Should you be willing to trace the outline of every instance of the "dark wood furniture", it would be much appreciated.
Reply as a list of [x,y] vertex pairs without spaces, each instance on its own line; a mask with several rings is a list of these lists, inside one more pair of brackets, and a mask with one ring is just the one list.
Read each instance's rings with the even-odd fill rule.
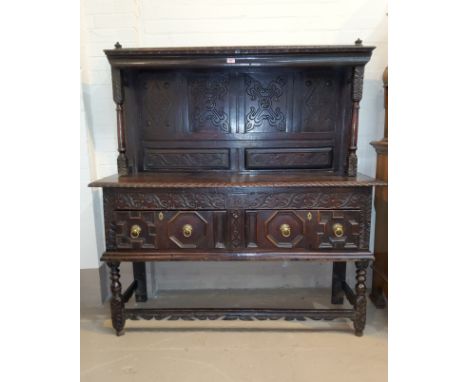
[[[375,231],[375,242],[374,246],[375,260],[373,263],[373,271],[372,288],[370,296],[371,300],[377,308],[385,308],[387,304],[388,294],[388,191],[387,187],[378,187],[375,192],[375,196],[374,203],[376,212]],[[385,122],[384,139],[377,141],[371,143],[377,153],[377,163],[376,178],[388,182],[388,68],[386,68],[383,77],[385,96]]]
[[[356,173],[359,100],[362,96],[364,65],[369,61],[373,48],[363,46],[358,40],[354,46],[233,47],[201,48],[164,48],[122,49],[118,42],[115,49],[105,51],[112,68],[113,96],[117,106],[118,152],[118,175],[93,182],[90,186],[103,188],[106,240],[106,251],[101,258],[111,269],[111,310],[113,326],[118,335],[123,334],[125,319],[203,319],[329,319],[345,317],[353,320],[356,335],[362,335],[366,318],[366,268],[374,255],[368,250],[373,187],[380,182]],[[126,308],[125,304],[134,293],[137,301],[146,301],[145,262],[169,261],[255,260],[312,260],[333,262],[332,303],[342,304],[344,296],[352,303],[352,309],[175,309]],[[119,264],[126,261],[133,263],[135,281],[123,292],[120,282]],[[356,263],[356,292],[346,284],[346,262]]]

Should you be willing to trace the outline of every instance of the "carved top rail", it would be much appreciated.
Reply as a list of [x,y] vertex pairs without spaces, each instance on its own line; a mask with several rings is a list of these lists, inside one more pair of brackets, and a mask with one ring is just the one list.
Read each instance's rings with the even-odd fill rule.
[[[365,65],[370,59],[374,47],[358,45],[333,45],[329,46],[281,46],[203,47],[157,48],[121,48],[104,51],[113,67],[122,68],[164,67],[176,65],[183,65],[200,67],[225,66],[275,65],[280,66],[298,66],[338,64],[345,65]],[[226,58],[235,58],[226,62]]]

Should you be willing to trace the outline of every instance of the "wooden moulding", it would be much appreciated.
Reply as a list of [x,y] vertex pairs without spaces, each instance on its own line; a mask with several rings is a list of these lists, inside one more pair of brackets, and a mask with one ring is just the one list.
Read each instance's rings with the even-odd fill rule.
[[[260,66],[303,67],[333,65],[364,65],[368,62],[375,47],[369,46],[343,45],[345,46],[307,46],[223,47],[164,48],[122,48],[104,51],[113,68],[148,68],[189,67],[194,68]],[[234,58],[234,60],[227,60],[227,58]]]
[[333,251],[300,251],[262,251],[258,250],[252,251],[236,249],[237,252],[213,250],[208,251],[186,250],[175,250],[139,251],[126,250],[106,251],[101,258],[101,261],[200,261],[258,261],[309,260],[332,261],[344,261],[371,260],[375,259],[371,251],[343,252]]

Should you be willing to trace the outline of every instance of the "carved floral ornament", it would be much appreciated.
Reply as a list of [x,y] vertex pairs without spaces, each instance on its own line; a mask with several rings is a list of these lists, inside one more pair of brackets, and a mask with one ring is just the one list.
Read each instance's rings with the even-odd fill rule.
[[363,202],[370,200],[370,196],[367,192],[349,191],[345,189],[338,189],[331,193],[329,188],[323,188],[318,191],[302,192],[293,191],[272,193],[262,192],[239,194],[233,194],[209,191],[201,192],[148,192],[134,191],[112,193],[108,196],[106,192],[105,198],[112,198],[114,207],[120,209],[147,209],[162,208],[166,209],[193,208],[220,208],[224,209],[230,206],[238,208],[360,208]]

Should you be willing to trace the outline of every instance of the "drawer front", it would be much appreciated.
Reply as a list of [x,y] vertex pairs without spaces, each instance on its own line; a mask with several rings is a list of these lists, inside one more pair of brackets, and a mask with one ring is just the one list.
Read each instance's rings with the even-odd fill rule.
[[113,222],[115,238],[110,238],[109,243],[111,247],[114,241],[116,249],[202,249],[225,248],[225,241],[226,211],[115,211]]
[[307,250],[328,249],[358,249],[360,236],[360,211],[340,210],[264,210],[262,211],[246,211],[246,245],[250,248],[286,248]]
[[323,148],[284,148],[262,149],[246,149],[246,168],[259,170],[264,169],[326,169],[332,168],[333,150],[331,147],[325,147]]

